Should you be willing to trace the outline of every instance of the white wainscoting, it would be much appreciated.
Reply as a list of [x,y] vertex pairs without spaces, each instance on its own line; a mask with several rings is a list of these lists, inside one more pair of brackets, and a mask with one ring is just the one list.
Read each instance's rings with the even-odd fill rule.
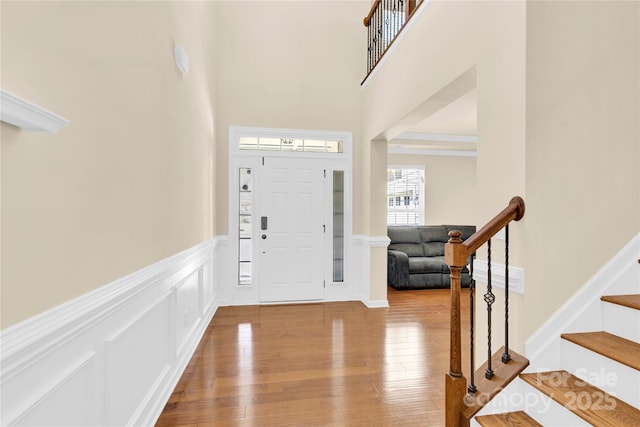
[[[524,269],[520,267],[509,266],[509,291],[521,294],[525,294],[524,281]],[[504,264],[492,262],[491,266],[492,286],[498,288],[505,289],[506,277]],[[474,262],[474,279],[479,283],[487,284],[488,280],[488,262],[485,260],[476,259]]]
[[219,250],[218,238],[198,245],[0,332],[0,358],[1,426],[140,426],[153,425],[182,374],[218,306],[217,295],[219,273],[218,256]]
[[379,247],[387,248],[391,240],[386,236],[353,235],[353,245],[354,263],[352,267],[355,286],[354,291],[355,297],[361,301],[369,308],[379,308],[388,307],[388,300],[370,300],[370,286],[371,282],[370,277],[370,253],[372,248]]

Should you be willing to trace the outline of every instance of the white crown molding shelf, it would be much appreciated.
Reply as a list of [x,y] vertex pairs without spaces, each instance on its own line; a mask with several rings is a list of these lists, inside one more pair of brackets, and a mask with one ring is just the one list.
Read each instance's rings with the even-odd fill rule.
[[68,124],[69,120],[12,93],[4,89],[0,89],[0,120],[28,131],[56,133],[64,126]]

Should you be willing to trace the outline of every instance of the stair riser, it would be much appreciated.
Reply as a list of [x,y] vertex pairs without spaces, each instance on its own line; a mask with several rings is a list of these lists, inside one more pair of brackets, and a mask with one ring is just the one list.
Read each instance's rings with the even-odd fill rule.
[[570,342],[563,340],[560,367],[580,378],[586,382],[590,383],[626,402],[636,407],[640,407],[640,372],[634,369]]
[[640,343],[640,310],[638,310],[611,303],[603,302],[602,305],[603,330],[629,340]]

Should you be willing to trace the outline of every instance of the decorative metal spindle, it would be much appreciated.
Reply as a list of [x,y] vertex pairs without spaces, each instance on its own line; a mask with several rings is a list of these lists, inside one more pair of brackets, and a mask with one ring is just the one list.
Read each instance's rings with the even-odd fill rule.
[[477,388],[475,384],[475,364],[474,331],[474,315],[475,299],[474,295],[475,285],[475,281],[473,277],[474,267],[474,258],[472,255],[470,266],[470,294],[469,292],[470,298],[470,383],[468,386],[468,393],[473,394],[477,393]]
[[384,33],[385,15],[384,11],[387,6],[386,0],[383,0],[380,4],[380,13],[378,16],[379,22],[378,31],[380,31],[380,51],[378,54],[378,59],[382,58],[382,53],[387,44],[386,38]]
[[491,321],[492,305],[495,301],[495,296],[492,292],[491,261],[491,239],[487,240],[488,250],[488,263],[487,276],[488,274],[487,283],[487,292],[484,296],[484,300],[487,305],[487,311],[488,333],[487,337],[488,347],[488,355],[487,368],[485,372],[485,378],[490,379],[495,375],[492,369],[492,357],[491,342],[492,330]]
[[399,1],[394,1],[393,4],[393,39],[398,33],[399,28],[398,13]]
[[376,37],[378,42],[377,45],[378,48],[376,57],[376,61],[379,61],[382,55],[384,42],[383,37],[383,32],[382,27],[383,29],[382,10],[384,9],[379,8],[376,14],[377,21],[376,28]]
[[391,32],[391,17],[389,12],[391,9],[393,0],[386,0],[385,2],[386,6],[383,10],[387,12],[384,15],[384,48],[383,53],[388,46],[389,42],[389,36]]
[[376,63],[375,50],[375,28],[373,20],[373,16],[372,18],[372,22],[371,20],[369,28],[370,46],[370,70],[373,69]]
[[503,363],[508,363],[511,359],[509,352],[509,227],[508,223],[505,227],[505,339],[504,352],[501,359]]
[[368,46],[367,67],[367,73],[371,72],[372,66],[372,27],[370,24],[367,28],[368,40]]

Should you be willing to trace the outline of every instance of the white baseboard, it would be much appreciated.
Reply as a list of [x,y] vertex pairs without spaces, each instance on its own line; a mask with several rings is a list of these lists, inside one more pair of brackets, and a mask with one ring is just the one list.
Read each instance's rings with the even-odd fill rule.
[[385,308],[389,307],[389,305],[388,300],[370,300],[366,298],[364,298],[360,301],[368,308]]
[[0,358],[1,426],[63,425],[68,426],[119,425],[153,425],[178,381],[217,308],[218,245],[215,239],[203,243],[24,321],[0,332]]

